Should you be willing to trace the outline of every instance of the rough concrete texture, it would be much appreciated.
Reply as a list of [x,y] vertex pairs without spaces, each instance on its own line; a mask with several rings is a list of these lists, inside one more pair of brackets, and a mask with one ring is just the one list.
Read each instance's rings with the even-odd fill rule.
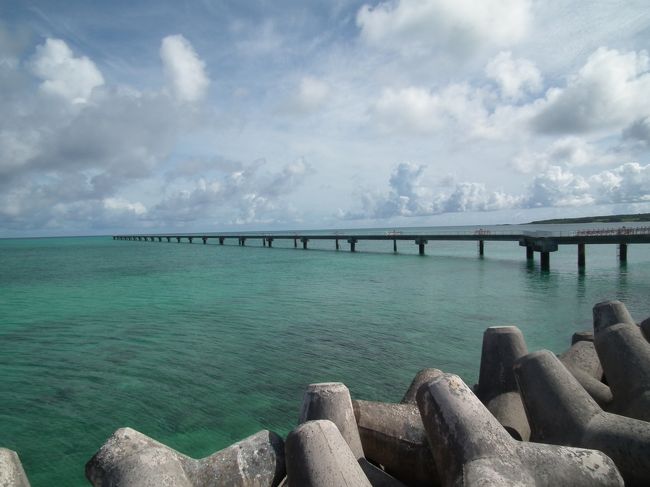
[[288,480],[289,484],[294,487],[371,487],[371,483],[365,475],[354,454],[334,423],[327,420],[319,420],[305,422],[293,430],[288,436],[286,442],[286,460]]
[[626,323],[635,324],[635,322],[623,303],[617,300],[611,300],[598,303],[593,307],[593,322],[594,334],[597,334],[600,330],[619,323]]
[[575,332],[572,336],[571,344],[573,345],[574,344],[580,341],[588,341],[593,342],[594,340],[594,336],[593,331],[589,330],[590,331],[583,331]]
[[30,484],[23,468],[20,460],[16,452],[5,448],[0,448],[0,487],[30,487]]
[[602,451],[612,459],[620,471],[627,485],[650,485],[650,423],[605,412],[598,405],[586,392],[552,352],[544,350],[532,353],[519,360],[515,366],[515,371],[519,384],[531,427],[531,440],[577,447],[590,448]]
[[96,487],[152,487],[157,486],[202,487],[221,485],[248,487],[277,486],[285,474],[284,449],[283,441],[277,434],[267,431],[262,431],[205,458],[196,460],[186,456],[130,428],[121,428],[114,433],[86,465],[86,477]]
[[343,383],[317,383],[309,385],[304,393],[299,422],[303,423],[307,421],[326,419],[333,422],[338,428],[341,434],[355,455],[357,459],[364,458],[364,454],[356,423],[349,390]]
[[624,485],[614,463],[605,455],[598,451],[521,442],[512,439],[458,376],[445,374],[422,387],[418,393],[417,401],[432,451],[443,485],[454,486],[526,486],[548,486],[569,485],[573,486]]
[[420,370],[413,379],[407,391],[400,402],[403,404],[409,404],[417,406],[416,397],[419,387],[440,375],[444,374],[441,370],[433,368],[426,368]]
[[558,358],[590,395],[603,409],[611,410],[613,397],[610,388],[601,381],[604,373],[593,342],[589,341],[578,341],[573,343],[571,347]]
[[490,327],[484,332],[478,385],[476,387],[477,396],[486,405],[488,409],[515,439],[522,440],[528,440],[530,433],[530,429],[518,390],[516,380],[512,371],[512,367],[515,361],[528,353],[526,344],[522,333],[516,326],[500,326],[498,327]]
[[650,345],[643,336],[639,327],[635,324],[620,323],[600,330],[595,335],[595,345],[613,395],[613,412],[634,418],[650,421]]
[[367,458],[374,462],[383,466],[388,473],[410,486],[423,486],[439,485],[438,478],[426,435],[417,406],[410,404],[395,404],[354,400],[353,405],[363,448]]

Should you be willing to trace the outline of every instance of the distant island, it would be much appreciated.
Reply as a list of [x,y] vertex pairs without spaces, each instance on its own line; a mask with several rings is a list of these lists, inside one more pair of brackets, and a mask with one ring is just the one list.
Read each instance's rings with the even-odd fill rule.
[[553,219],[533,221],[530,224],[562,224],[585,223],[605,223],[628,222],[646,222],[650,221],[650,213],[640,213],[638,214],[625,214],[613,215],[597,216],[574,218]]

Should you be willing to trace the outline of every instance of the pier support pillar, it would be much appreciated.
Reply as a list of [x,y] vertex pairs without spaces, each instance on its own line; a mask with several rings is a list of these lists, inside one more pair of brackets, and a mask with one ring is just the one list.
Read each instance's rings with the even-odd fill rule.
[[203,236],[205,237],[202,237],[202,240],[204,245],[207,244],[207,237]]
[[627,244],[625,243],[620,243],[619,246],[619,260],[622,264],[623,263],[627,262]]
[[224,243],[224,237],[219,237],[219,245],[223,245]]
[[543,270],[550,270],[550,252],[540,252],[540,256],[541,268]]
[[262,238],[263,247],[266,247],[266,238]]
[[268,246],[270,248],[272,247],[272,243],[274,239],[271,237],[269,237],[265,240],[267,240]]
[[529,260],[533,260],[534,258],[534,251],[532,246],[526,246],[526,259]]
[[585,266],[586,261],[585,256],[585,244],[583,243],[579,243],[578,246],[578,267],[580,268],[584,268]]
[[166,237],[168,243],[171,241],[171,237]]
[[176,237],[177,243],[180,243],[181,242],[181,238],[180,237]]
[[484,256],[484,240],[479,240],[479,244],[478,246],[479,252],[479,256]]
[[242,237],[240,238],[241,246],[245,246],[246,238],[244,237]]
[[351,239],[348,239],[348,243],[350,244],[350,250],[351,252],[355,252],[356,251],[356,247],[357,239],[353,239],[355,238]]
[[397,240],[395,239],[393,239],[393,252],[396,253],[397,251]]
[[188,240],[191,245],[193,242],[193,237],[188,237]]
[[418,245],[418,252],[421,256],[425,255],[425,245],[428,243],[427,240],[422,239],[418,239],[414,242]]
[[339,240],[337,237],[335,240],[335,246],[336,250],[339,250],[340,249]]
[[308,245],[307,244],[309,240],[309,239],[302,237],[304,238],[301,238],[302,243],[304,251],[308,249]]
[[295,238],[293,239],[294,243],[294,248],[297,248],[297,238]]

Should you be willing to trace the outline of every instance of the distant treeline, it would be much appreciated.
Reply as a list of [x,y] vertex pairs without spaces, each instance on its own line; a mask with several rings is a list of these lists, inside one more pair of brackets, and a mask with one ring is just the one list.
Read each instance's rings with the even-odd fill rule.
[[531,222],[531,224],[562,224],[585,223],[604,223],[627,222],[646,222],[650,221],[650,213],[640,213],[638,214],[630,214],[614,215],[598,216],[574,218],[540,220]]

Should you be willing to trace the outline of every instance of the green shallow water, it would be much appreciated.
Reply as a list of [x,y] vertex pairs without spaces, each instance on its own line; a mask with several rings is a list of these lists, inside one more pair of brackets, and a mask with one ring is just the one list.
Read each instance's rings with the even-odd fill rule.
[[425,258],[415,255],[417,247],[409,242],[399,242],[399,255],[392,255],[392,243],[360,242],[355,253],[333,251],[333,242],[310,241],[310,251],[292,249],[293,241],[275,242],[272,250],[251,239],[246,246],[131,242],[94,238],[0,240],[0,445],[18,451],[33,486],[86,485],[83,465],[117,427],[130,426],[193,457],[205,456],[266,427],[284,435],[295,426],[305,385],[311,382],[343,381],[359,399],[398,401],[418,368],[429,366],[460,374],[470,384],[477,380],[482,334],[487,326],[516,324],[524,331],[529,349],[548,348],[559,353],[568,346],[572,332],[590,327],[592,304],[605,299],[622,299],[638,320],[650,316],[650,246],[630,246],[627,266],[618,264],[615,245],[587,246],[587,271],[577,272],[575,246],[563,247],[551,256],[551,272],[540,272],[539,263],[527,264],[524,250],[515,243],[486,243],[486,256],[478,259],[476,243],[430,242]]

